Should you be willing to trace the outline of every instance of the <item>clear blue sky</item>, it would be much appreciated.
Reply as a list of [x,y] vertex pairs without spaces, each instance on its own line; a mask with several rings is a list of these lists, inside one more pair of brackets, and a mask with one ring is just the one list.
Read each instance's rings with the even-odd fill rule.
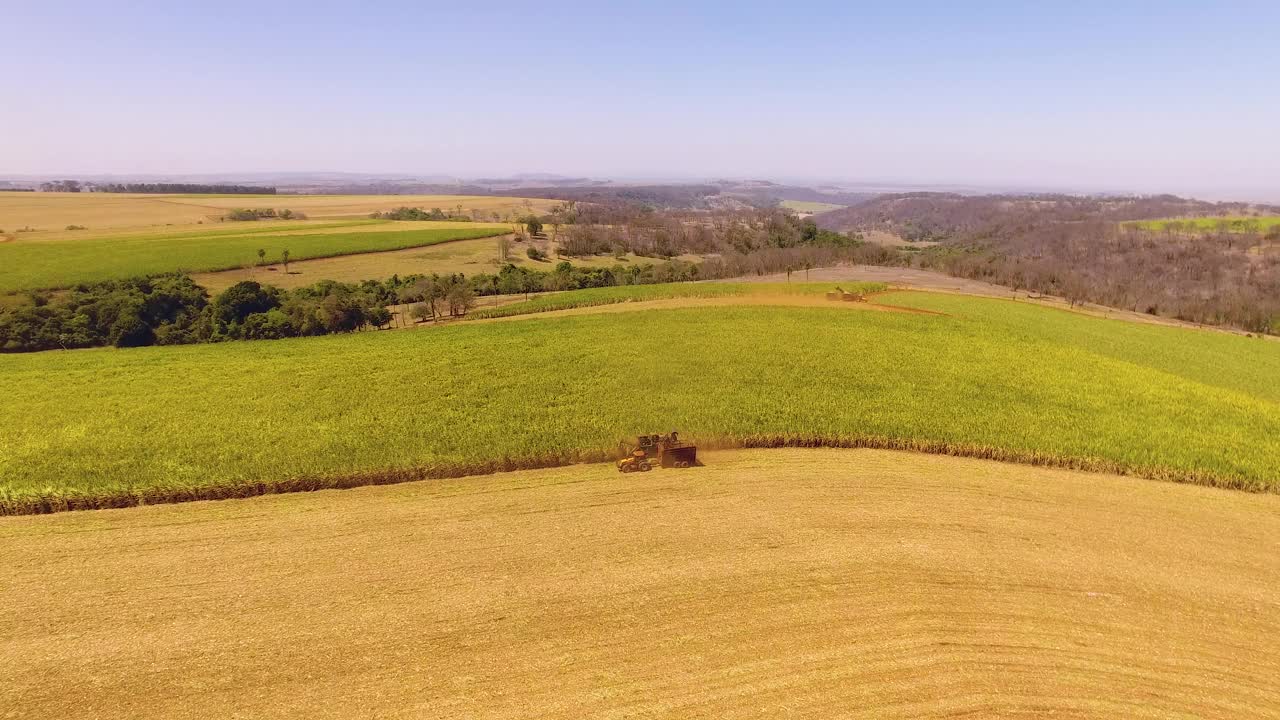
[[325,3],[11,2],[3,9],[5,72],[0,73],[0,173],[132,173],[323,170],[476,176],[528,172],[622,176],[818,178],[1118,189],[1280,197],[1280,2],[1010,2],[826,3],[648,2],[620,9],[612,3],[400,2]]

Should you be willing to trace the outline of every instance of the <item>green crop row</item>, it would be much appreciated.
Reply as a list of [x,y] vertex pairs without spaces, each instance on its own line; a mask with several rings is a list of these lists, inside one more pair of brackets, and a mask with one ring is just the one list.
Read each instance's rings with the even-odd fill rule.
[[[476,311],[468,316],[474,319],[496,318],[632,302],[687,298],[713,298],[755,295],[818,295],[835,290],[833,283],[724,283],[716,282],[620,286],[586,289],[545,294],[528,300]],[[846,282],[840,286],[848,292],[865,294],[885,290],[886,284],[869,282]]]
[[0,512],[36,512],[367,484],[604,458],[619,441],[639,433],[678,429],[688,438],[727,444],[861,445],[896,447],[1113,471],[1252,490],[1278,491],[1280,482],[1280,343],[1225,334],[1127,323],[995,299],[896,291],[886,301],[942,314],[859,312],[823,307],[727,306],[654,311],[639,324],[608,315],[581,315],[536,322],[452,325],[428,330],[369,332],[309,339],[121,350],[107,349],[0,356]]
[[30,289],[59,288],[84,283],[177,271],[200,272],[249,266],[259,261],[257,251],[264,248],[267,262],[280,262],[284,249],[289,251],[291,260],[297,260],[418,247],[456,240],[494,236],[510,231],[506,226],[479,225],[473,228],[427,228],[399,231],[363,231],[277,235],[281,228],[253,228],[236,232],[217,230],[196,233],[187,232],[174,235],[110,236],[71,241],[12,242],[0,244],[0,292]]

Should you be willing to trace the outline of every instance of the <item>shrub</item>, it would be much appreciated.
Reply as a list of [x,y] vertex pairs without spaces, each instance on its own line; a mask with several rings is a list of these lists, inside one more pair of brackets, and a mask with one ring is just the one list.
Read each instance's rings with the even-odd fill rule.
[[254,209],[241,208],[230,211],[224,216],[224,220],[235,221],[254,221],[262,219],[304,220],[308,218],[305,214],[287,209],[258,208]]
[[432,317],[432,313],[427,303],[420,302],[411,306],[409,310],[410,317],[419,322],[425,321],[427,319]]
[[153,329],[139,316],[137,309],[132,309],[121,314],[111,328],[110,341],[115,347],[139,347],[152,344],[154,337]]

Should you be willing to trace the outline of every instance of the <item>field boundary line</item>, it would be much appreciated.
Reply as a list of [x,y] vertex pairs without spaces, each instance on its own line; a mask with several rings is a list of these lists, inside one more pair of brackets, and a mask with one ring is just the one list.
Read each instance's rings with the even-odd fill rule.
[[[53,493],[17,494],[0,491],[0,516],[49,514],[77,510],[119,509],[138,506],[212,500],[241,499],[276,494],[397,484],[427,480],[450,479],[522,470],[547,469],[582,464],[610,462],[618,458],[616,449],[595,448],[519,457],[509,456],[492,460],[432,464],[409,468],[399,468],[243,482],[188,489],[162,487],[94,493]],[[707,436],[692,438],[703,450],[796,448],[879,449],[979,459],[1022,465],[1101,473],[1255,493],[1280,494],[1280,482],[1266,482],[1202,471],[1156,466],[1138,466],[1094,457],[1062,456],[1044,452],[1009,449],[980,445],[868,435],[832,436],[779,434],[742,436]]]

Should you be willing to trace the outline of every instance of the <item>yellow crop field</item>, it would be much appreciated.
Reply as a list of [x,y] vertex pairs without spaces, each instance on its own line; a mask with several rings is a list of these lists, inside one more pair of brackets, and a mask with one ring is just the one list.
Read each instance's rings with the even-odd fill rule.
[[1275,718],[1280,711],[1280,551],[1280,498],[1113,476],[878,450],[758,450],[704,453],[705,467],[622,476],[608,464],[261,498],[5,519],[0,525],[2,707],[27,720],[202,717],[309,718],[867,717]]

